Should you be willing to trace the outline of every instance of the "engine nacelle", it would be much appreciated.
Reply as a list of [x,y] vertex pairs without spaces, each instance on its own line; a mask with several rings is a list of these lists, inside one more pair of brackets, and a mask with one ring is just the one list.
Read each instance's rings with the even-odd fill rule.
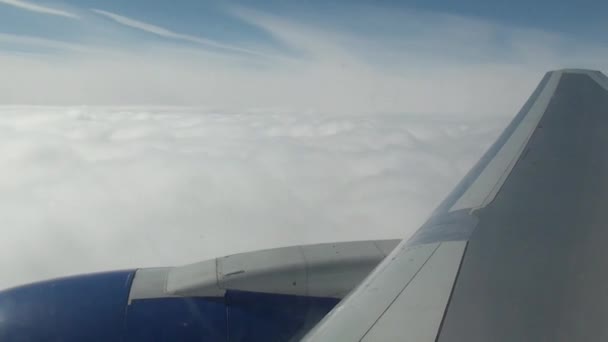
[[180,267],[131,270],[93,274],[63,278],[17,287],[0,292],[0,341],[105,341],[280,341],[297,339],[305,334],[315,325],[390,252],[399,240],[370,241],[290,247],[240,254]]

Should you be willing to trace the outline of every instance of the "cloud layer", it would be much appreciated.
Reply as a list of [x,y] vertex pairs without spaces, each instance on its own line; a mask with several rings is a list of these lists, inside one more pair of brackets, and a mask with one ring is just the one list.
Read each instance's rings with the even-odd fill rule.
[[413,232],[499,132],[507,119],[473,118],[454,120],[443,117],[412,115],[324,116],[257,111],[232,113],[190,108],[0,107],[0,166],[4,172],[0,184],[0,220],[4,227],[0,248],[1,288],[26,282],[75,273],[144,266],[178,265],[236,252],[298,244],[365,239],[401,238]]

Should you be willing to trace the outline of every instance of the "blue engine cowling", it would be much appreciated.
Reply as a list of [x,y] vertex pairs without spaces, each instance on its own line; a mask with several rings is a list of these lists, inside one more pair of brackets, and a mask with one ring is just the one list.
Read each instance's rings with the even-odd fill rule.
[[228,290],[222,297],[172,297],[139,299],[128,302],[135,270],[78,276],[42,282],[19,287],[0,292],[0,341],[59,341],[63,342],[82,341],[277,341],[296,339],[304,334],[338,303],[339,299],[272,294]]

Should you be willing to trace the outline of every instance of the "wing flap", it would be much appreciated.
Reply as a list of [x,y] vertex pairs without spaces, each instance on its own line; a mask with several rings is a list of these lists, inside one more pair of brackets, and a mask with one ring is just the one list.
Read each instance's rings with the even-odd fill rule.
[[[369,275],[370,282],[365,282],[350,294],[348,299],[344,300],[333,309],[336,315],[329,317],[328,324],[319,324],[307,338],[322,341],[356,341],[361,340],[392,303],[404,290],[438,248],[440,244],[436,243],[408,248],[404,247],[394,256],[386,258],[382,265]],[[376,284],[382,284],[381,288]]]
[[442,243],[404,290],[399,294],[395,300],[361,340],[366,342],[375,341],[430,341],[434,340],[442,320],[445,308],[466,246],[466,242],[460,241]]

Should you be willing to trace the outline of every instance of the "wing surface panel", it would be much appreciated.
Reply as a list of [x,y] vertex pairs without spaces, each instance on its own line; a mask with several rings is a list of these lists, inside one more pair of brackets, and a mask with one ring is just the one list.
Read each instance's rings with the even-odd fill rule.
[[605,245],[608,240],[608,122],[608,93],[595,73],[565,73],[540,123],[520,159],[493,202],[476,213],[479,219],[476,230],[472,233],[441,333],[439,341],[598,341],[608,339],[608,327],[604,319],[608,316],[608,273],[608,250]]

